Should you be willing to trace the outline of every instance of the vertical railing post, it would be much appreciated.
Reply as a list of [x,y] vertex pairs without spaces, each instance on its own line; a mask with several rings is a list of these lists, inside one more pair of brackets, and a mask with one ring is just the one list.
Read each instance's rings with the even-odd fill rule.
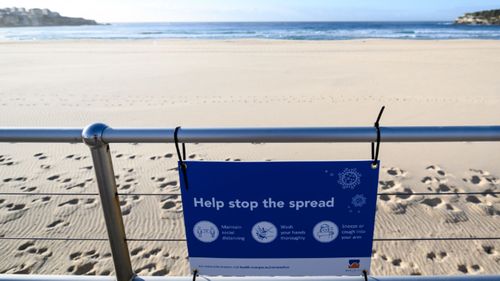
[[134,273],[132,269],[128,246],[127,244],[124,225],[118,197],[111,156],[109,149],[109,145],[103,141],[102,135],[107,126],[104,124],[97,123],[87,126],[82,132],[82,137],[84,142],[90,148],[94,166],[101,202],[108,234],[116,275],[118,281],[129,281],[134,277]]

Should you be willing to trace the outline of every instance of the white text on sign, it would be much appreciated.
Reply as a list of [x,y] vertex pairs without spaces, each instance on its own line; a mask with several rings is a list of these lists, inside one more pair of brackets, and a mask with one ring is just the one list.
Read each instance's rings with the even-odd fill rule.
[[252,211],[262,206],[262,207],[267,209],[272,208],[283,208],[287,207],[298,211],[302,209],[309,208],[333,208],[335,205],[334,196],[326,200],[292,200],[285,203],[285,201],[275,200],[272,198],[268,198],[261,201],[261,204],[257,201],[247,201],[236,199],[225,202],[222,200],[217,200],[214,196],[208,199],[195,197],[193,200],[193,206],[196,208],[213,208],[218,211],[226,207],[230,208],[243,209],[247,209]]

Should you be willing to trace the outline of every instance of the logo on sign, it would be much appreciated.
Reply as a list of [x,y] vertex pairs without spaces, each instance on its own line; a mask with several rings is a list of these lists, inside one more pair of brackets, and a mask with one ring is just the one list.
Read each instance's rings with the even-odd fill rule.
[[352,259],[354,260],[349,260],[349,263],[348,268],[351,269],[356,269],[360,268],[360,260],[358,259]]

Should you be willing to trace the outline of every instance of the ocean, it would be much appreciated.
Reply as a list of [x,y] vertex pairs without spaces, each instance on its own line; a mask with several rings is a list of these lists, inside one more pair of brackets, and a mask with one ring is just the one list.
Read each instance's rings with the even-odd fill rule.
[[500,26],[473,26],[455,25],[451,22],[214,22],[210,23],[117,23],[108,25],[88,26],[38,27],[0,28],[0,40],[36,40],[115,39],[262,39],[300,40],[341,40],[379,38],[388,39],[417,39],[426,40],[467,39],[500,39]]

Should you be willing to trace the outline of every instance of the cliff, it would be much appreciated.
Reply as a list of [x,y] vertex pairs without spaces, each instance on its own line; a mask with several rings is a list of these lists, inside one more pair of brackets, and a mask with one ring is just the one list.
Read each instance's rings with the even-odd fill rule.
[[24,8],[6,8],[4,9],[0,9],[0,27],[12,27],[35,26],[64,26],[87,25],[97,25],[97,21],[81,18],[65,17],[56,12],[53,12],[47,9],[30,9],[28,10]]
[[457,24],[480,25],[500,25],[500,9],[495,9],[497,10],[490,10],[471,13],[468,13],[456,19],[455,22]]

